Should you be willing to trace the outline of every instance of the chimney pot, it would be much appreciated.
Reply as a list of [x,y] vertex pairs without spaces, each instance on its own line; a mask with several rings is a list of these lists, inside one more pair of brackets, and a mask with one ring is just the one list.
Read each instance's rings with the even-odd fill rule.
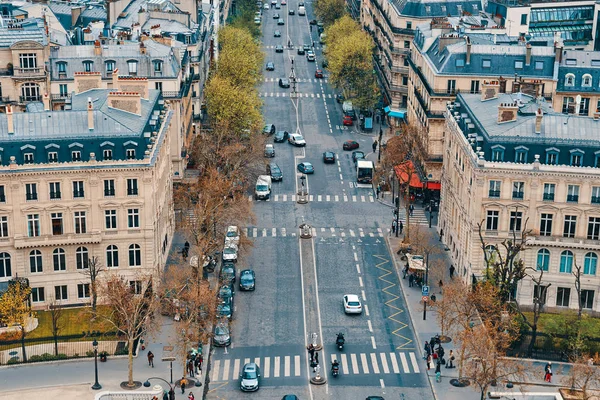
[[536,134],[540,134],[542,129],[543,115],[541,108],[538,108],[538,109],[536,112],[535,128],[535,132]]
[[532,47],[530,43],[527,43],[526,46],[526,58],[525,65],[528,66],[531,64],[531,51],[532,53],[531,47]]
[[471,47],[472,47],[470,39],[467,35],[466,38],[465,36],[467,50],[466,55],[466,65],[470,65],[471,55]]
[[49,111],[50,109],[50,101],[48,93],[44,93],[43,98],[42,97],[43,101],[44,109],[45,111]]
[[6,104],[7,124],[7,130],[9,134],[14,134],[14,123],[12,105],[8,104],[7,106]]
[[93,105],[92,98],[88,97],[87,113],[88,117],[88,129],[91,131],[95,130],[94,129],[94,118]]

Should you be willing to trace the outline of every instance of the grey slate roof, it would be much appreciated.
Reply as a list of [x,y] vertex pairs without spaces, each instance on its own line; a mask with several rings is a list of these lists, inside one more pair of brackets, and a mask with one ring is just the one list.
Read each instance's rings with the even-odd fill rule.
[[478,14],[478,12],[483,10],[481,1],[465,0],[444,0],[440,1],[424,0],[389,0],[391,4],[396,11],[398,15],[426,18],[452,16],[459,16],[465,11],[471,14]]
[[150,31],[150,27],[156,25],[160,25],[160,29],[162,32],[166,32],[174,34],[182,33],[183,34],[190,34],[190,35],[194,32],[185,25],[178,21],[151,18],[146,22],[142,28],[143,31]]
[[[590,93],[596,93],[600,92],[600,51],[586,51],[568,50],[563,52],[563,57],[559,67],[558,76],[557,91]],[[565,86],[566,76],[568,73],[575,75],[574,86]],[[591,86],[583,86],[583,77],[586,73],[592,76]]]
[[20,41],[29,40],[45,45],[47,44],[47,39],[44,33],[44,26],[42,20],[34,19],[26,19],[19,23],[22,29],[16,29],[0,28],[0,47],[4,48],[9,47],[15,43]]

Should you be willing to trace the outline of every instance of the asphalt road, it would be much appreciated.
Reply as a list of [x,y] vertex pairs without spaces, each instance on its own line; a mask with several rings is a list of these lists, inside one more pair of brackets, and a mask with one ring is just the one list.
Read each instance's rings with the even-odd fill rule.
[[[231,347],[216,349],[213,358],[209,399],[280,399],[283,395],[293,393],[301,399],[364,399],[370,395],[380,395],[387,399],[431,399],[432,394],[424,372],[424,362],[418,358],[412,329],[384,237],[388,235],[392,220],[392,209],[379,203],[371,187],[357,187],[355,167],[350,152],[341,150],[345,140],[357,140],[369,159],[375,160],[371,145],[377,136],[356,132],[357,127],[342,128],[342,108],[335,100],[335,90],[329,85],[327,70],[323,79],[316,79],[313,74],[323,60],[316,27],[310,32],[309,20],[313,19],[312,4],[306,1],[307,16],[297,16],[298,0],[291,0],[279,10],[263,10],[262,25],[265,62],[274,62],[276,71],[264,71],[264,81],[259,90],[264,102],[265,123],[274,123],[277,130],[301,133],[308,143],[305,148],[297,148],[287,143],[275,143],[275,161],[283,171],[283,182],[274,182],[270,201],[256,201],[250,196],[256,217],[242,231],[254,241],[248,256],[240,260],[238,268],[254,268],[258,286],[255,292],[236,292]],[[242,393],[239,389],[239,371],[244,364],[251,361],[258,362],[263,372],[259,393]],[[319,354],[322,375],[327,377],[327,384],[320,386],[309,385],[309,378],[315,375],[310,367],[306,347],[314,331],[323,347]],[[312,162],[316,172],[305,181],[311,201],[304,205],[296,203],[296,194],[301,184],[296,168],[298,162]],[[350,316],[343,313],[342,298],[344,294],[357,294],[365,307],[362,315]],[[314,41],[317,63],[308,62],[305,56],[297,55],[297,46]],[[291,96],[292,88],[280,88],[277,81],[292,74],[292,59],[298,96]],[[328,375],[332,359],[341,361],[340,376],[335,378]],[[312,239],[301,239],[299,226],[305,222],[311,226]],[[341,353],[334,345],[337,332],[345,333],[346,345]],[[336,164],[324,164],[321,157],[324,150],[336,153]],[[426,218],[421,209],[415,209],[415,218],[426,225]],[[279,27],[273,13],[279,13],[286,24]],[[284,53],[275,53],[278,43],[285,47]],[[274,30],[281,30],[281,38],[273,37]],[[288,8],[296,9],[296,15],[288,16]],[[287,49],[288,39],[295,45],[293,49]]]

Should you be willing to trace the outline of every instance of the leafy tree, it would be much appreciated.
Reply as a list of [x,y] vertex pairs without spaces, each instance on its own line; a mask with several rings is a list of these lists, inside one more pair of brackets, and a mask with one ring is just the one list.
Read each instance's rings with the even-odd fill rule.
[[342,17],[347,14],[346,11],[346,4],[344,0],[318,0],[313,3],[313,7],[317,18],[323,22],[325,26],[329,26]]
[[234,9],[235,13],[230,22],[227,26],[238,28],[247,31],[255,39],[259,39],[261,35],[260,26],[254,23],[254,18],[256,10],[256,6],[254,0],[236,0]]
[[98,257],[92,257],[84,260],[84,268],[79,272],[88,277],[90,284],[91,299],[92,299],[91,303],[93,315],[93,318],[95,318],[97,310],[98,288],[98,277],[106,270]]
[[346,14],[338,19],[331,25],[326,27],[324,32],[326,33],[326,44],[328,50],[335,47],[348,39],[352,33],[360,31],[360,24],[347,14]]
[[262,76],[262,67],[264,56],[257,42],[255,41],[247,30],[233,26],[226,26],[219,31],[219,43],[220,45],[219,58],[216,65],[217,75],[229,81],[232,86],[236,87],[236,91],[241,90],[250,90],[254,88],[260,80]]
[[48,306],[51,319],[51,329],[54,340],[55,354],[58,357],[58,337],[61,331],[64,326],[63,315],[63,305],[58,301],[54,298],[51,298]]
[[27,361],[25,345],[25,339],[27,334],[26,329],[27,320],[33,317],[28,303],[28,299],[31,293],[31,288],[21,281],[17,279],[9,283],[7,291],[2,294],[0,298],[0,322],[8,326],[17,326],[19,330],[21,341],[23,363]]

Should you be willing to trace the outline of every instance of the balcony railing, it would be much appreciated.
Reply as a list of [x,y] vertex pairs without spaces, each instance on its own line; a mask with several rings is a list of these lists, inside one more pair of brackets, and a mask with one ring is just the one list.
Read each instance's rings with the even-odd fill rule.
[[37,192],[33,192],[35,193],[26,193],[26,200],[30,201],[33,200],[37,200],[38,198]]
[[34,68],[14,68],[13,72],[13,76],[18,77],[25,77],[44,76],[46,73],[45,68],[41,67],[38,67]]
[[22,103],[34,102],[38,102],[42,101],[42,97],[38,95],[39,96],[19,96],[19,102]]
[[513,191],[512,196],[513,199],[523,199],[524,197],[524,192],[517,191]]
[[594,204],[600,204],[600,197],[598,196],[592,196],[591,199],[591,203]]
[[578,199],[579,195],[567,195],[567,202],[572,202],[577,203],[578,201]]
[[415,96],[415,97],[426,114],[428,118],[444,118],[444,113],[441,111],[431,111],[430,112],[429,107],[419,92],[415,87],[413,92]]
[[52,100],[64,100],[68,98],[71,98],[71,93],[62,93],[58,94],[52,94],[51,96]]
[[4,203],[6,202],[6,198],[5,194],[0,194],[0,203]]
[[489,190],[488,195],[489,198],[499,198],[501,193],[500,190]]
[[544,193],[543,196],[543,200],[550,201],[554,201],[555,195],[554,193]]
[[57,192],[50,192],[50,199],[61,199],[61,192],[59,191]]

